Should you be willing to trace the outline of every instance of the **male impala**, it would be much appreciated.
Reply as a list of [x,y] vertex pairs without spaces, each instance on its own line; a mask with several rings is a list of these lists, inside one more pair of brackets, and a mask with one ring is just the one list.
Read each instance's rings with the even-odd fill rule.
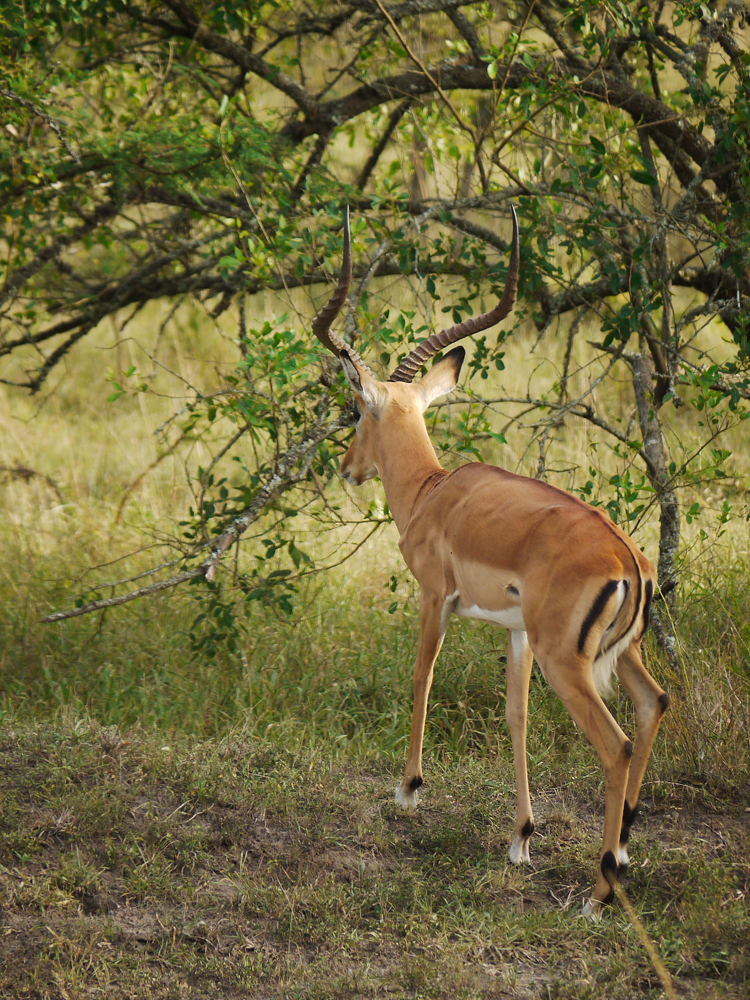
[[[578,726],[595,747],[605,771],[605,816],[599,870],[593,893],[583,909],[592,916],[613,897],[618,869],[628,865],[627,840],[636,811],[644,771],[668,698],[643,666],[639,646],[647,625],[655,578],[654,567],[605,513],[550,485],[477,462],[448,472],[439,465],[422,416],[430,402],[455,388],[465,353],[461,346],[451,351],[414,385],[413,376],[438,351],[503,319],[514,306],[519,270],[518,224],[513,210],[513,247],[503,298],[492,311],[432,336],[414,349],[385,382],[379,381],[353,349],[329,330],[345,299],[351,278],[351,252],[347,214],[342,274],[336,292],[312,324],[319,341],[339,357],[356,396],[359,417],[354,438],[341,464],[341,475],[354,486],[379,475],[400,536],[399,548],[420,586],[420,637],[414,672],[414,704],[410,742],[404,775],[395,796],[404,809],[413,809],[423,782],[421,760],[424,727],[433,669],[451,613],[495,622],[508,630],[506,717],[513,745],[517,800],[515,826],[509,852],[512,863],[528,862],[534,824],[526,767],[526,722],[532,656]],[[638,729],[635,746],[624,734],[602,701],[614,670],[634,702]]]

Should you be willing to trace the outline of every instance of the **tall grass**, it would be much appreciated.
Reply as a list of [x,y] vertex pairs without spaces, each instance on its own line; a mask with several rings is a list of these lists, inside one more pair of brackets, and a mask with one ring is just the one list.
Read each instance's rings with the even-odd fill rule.
[[[190,593],[164,595],[85,618],[42,627],[34,621],[40,610],[68,599],[67,577],[48,574],[49,554],[32,571],[25,542],[18,538],[15,553],[6,537],[7,560],[2,589],[4,608],[0,637],[0,714],[9,719],[59,719],[67,714],[88,715],[105,725],[218,737],[234,729],[293,747],[324,745],[336,754],[386,757],[397,770],[403,757],[410,713],[410,677],[418,630],[415,595],[409,581],[399,583],[400,608],[389,614],[394,594],[367,573],[368,551],[333,575],[308,583],[291,619],[255,604],[246,609],[245,637],[237,654],[221,648],[210,660],[195,654],[189,638],[190,624],[199,610]],[[708,794],[741,794],[748,781],[750,717],[750,599],[739,567],[694,590],[683,614],[681,675],[672,677],[650,642],[650,665],[673,698],[657,749],[654,770],[661,778],[702,786]],[[504,721],[504,632],[490,625],[454,620],[438,661],[425,748],[429,760],[466,754],[512,758]],[[550,690],[537,675],[532,684],[529,753],[537,780],[581,767],[588,773],[598,765]],[[630,702],[620,693],[613,704],[626,730],[632,726]],[[58,558],[73,575],[71,541],[61,540]]]
[[[193,499],[190,476],[209,454],[205,442],[188,442],[173,454],[152,433],[185,403],[189,384],[206,384],[217,378],[211,365],[230,365],[234,345],[185,312],[171,341],[160,344],[165,366],[181,374],[182,382],[161,372],[150,391],[107,404],[107,369],[148,362],[135,339],[122,341],[116,330],[104,330],[96,347],[75,356],[76,365],[42,404],[5,391],[0,400],[4,433],[0,446],[0,500],[5,508],[0,533],[0,710],[6,717],[53,718],[70,711],[89,713],[101,722],[214,737],[236,727],[292,743],[328,742],[342,752],[402,755],[410,708],[410,674],[417,634],[415,591],[398,558],[395,529],[382,529],[348,563],[303,583],[292,618],[258,604],[240,609],[244,635],[237,653],[220,647],[213,658],[196,655],[188,634],[200,608],[190,587],[95,615],[41,627],[39,615],[70,606],[77,595],[115,579],[131,576],[161,561],[161,543],[178,533],[175,525]],[[748,522],[738,517],[721,526],[710,513],[728,495],[742,511],[747,460],[735,431],[735,474],[726,484],[710,483],[701,498],[708,509],[685,538],[680,608],[681,672],[673,677],[652,648],[652,667],[673,698],[662,743],[663,763],[675,777],[740,788],[748,779],[750,716],[750,606],[745,582],[749,543]],[[504,632],[487,625],[455,621],[438,664],[426,748],[432,755],[505,751],[503,675]],[[590,426],[573,424],[556,432],[549,456],[561,485],[580,485],[593,462],[603,470],[598,483],[619,463]],[[557,753],[586,754],[558,703],[543,684],[534,682],[530,755],[544,768],[551,743]],[[521,337],[507,345],[506,368],[490,391],[518,396],[554,379],[563,345],[548,344],[544,360],[533,354],[533,340]],[[481,441],[486,456],[519,471],[534,472],[537,456],[522,420],[505,420],[506,445]],[[319,536],[319,523],[299,518],[299,533],[314,554],[334,556],[343,535]],[[697,432],[678,411],[668,414],[674,440],[693,448]],[[339,487],[342,506],[382,501],[381,486],[375,482],[351,498]],[[599,401],[614,420],[627,418],[628,396],[624,382],[619,398]],[[637,536],[655,558],[655,518]],[[583,388],[587,377],[582,358],[571,379]],[[615,706],[627,724],[630,710],[622,696]],[[159,327],[155,310],[149,325]]]

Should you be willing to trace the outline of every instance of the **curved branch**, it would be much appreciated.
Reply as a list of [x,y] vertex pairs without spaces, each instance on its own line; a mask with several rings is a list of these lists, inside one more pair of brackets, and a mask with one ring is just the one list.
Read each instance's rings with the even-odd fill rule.
[[[396,100],[414,99],[438,94],[438,88],[447,91],[460,89],[469,90],[493,90],[495,84],[488,74],[486,65],[458,65],[449,64],[436,67],[427,67],[428,74],[413,69],[393,76],[388,76],[369,84],[364,84],[343,98],[333,99],[320,105],[315,117],[291,122],[281,129],[279,135],[295,144],[316,133],[322,122],[338,125],[386,103]],[[521,82],[529,77],[529,71],[524,67],[513,64],[509,86],[519,86]]]
[[39,252],[33,260],[13,273],[6,281],[4,288],[0,292],[0,309],[20,289],[23,284],[42,269],[48,262],[56,257],[64,249],[70,246],[75,242],[83,239],[92,232],[101,224],[117,215],[121,207],[116,201],[110,201],[103,204],[86,220],[84,224],[59,237]]
[[207,50],[223,56],[244,70],[258,76],[292,99],[309,119],[318,120],[318,106],[308,92],[288,75],[248,49],[214,32],[206,26],[190,5],[184,0],[164,0],[182,22],[183,28],[174,27],[174,32],[193,38]]

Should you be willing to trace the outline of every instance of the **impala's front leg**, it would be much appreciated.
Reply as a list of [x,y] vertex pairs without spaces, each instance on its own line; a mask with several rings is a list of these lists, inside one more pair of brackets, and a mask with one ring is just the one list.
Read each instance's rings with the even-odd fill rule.
[[432,684],[434,664],[440,650],[445,630],[447,616],[443,610],[443,602],[434,595],[422,592],[420,602],[420,638],[414,670],[414,694],[412,723],[409,747],[404,776],[395,793],[396,801],[405,809],[415,809],[417,801],[417,790],[423,784],[421,758],[429,692]]

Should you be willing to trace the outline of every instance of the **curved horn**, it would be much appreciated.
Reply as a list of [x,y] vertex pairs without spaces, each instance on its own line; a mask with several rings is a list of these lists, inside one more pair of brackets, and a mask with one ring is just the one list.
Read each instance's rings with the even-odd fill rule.
[[411,382],[422,366],[438,352],[464,338],[492,327],[507,316],[515,304],[518,282],[520,253],[519,248],[519,231],[515,208],[511,205],[513,224],[512,246],[507,278],[502,297],[493,309],[475,318],[471,317],[464,321],[431,336],[420,344],[403,360],[389,377],[388,382]]
[[351,240],[349,218],[349,209],[347,205],[344,220],[344,240],[342,266],[338,285],[328,302],[318,313],[312,321],[312,330],[318,340],[338,358],[341,351],[346,351],[352,360],[371,374],[370,370],[357,353],[342,339],[329,328],[339,313],[347,297],[352,277],[352,265]]

